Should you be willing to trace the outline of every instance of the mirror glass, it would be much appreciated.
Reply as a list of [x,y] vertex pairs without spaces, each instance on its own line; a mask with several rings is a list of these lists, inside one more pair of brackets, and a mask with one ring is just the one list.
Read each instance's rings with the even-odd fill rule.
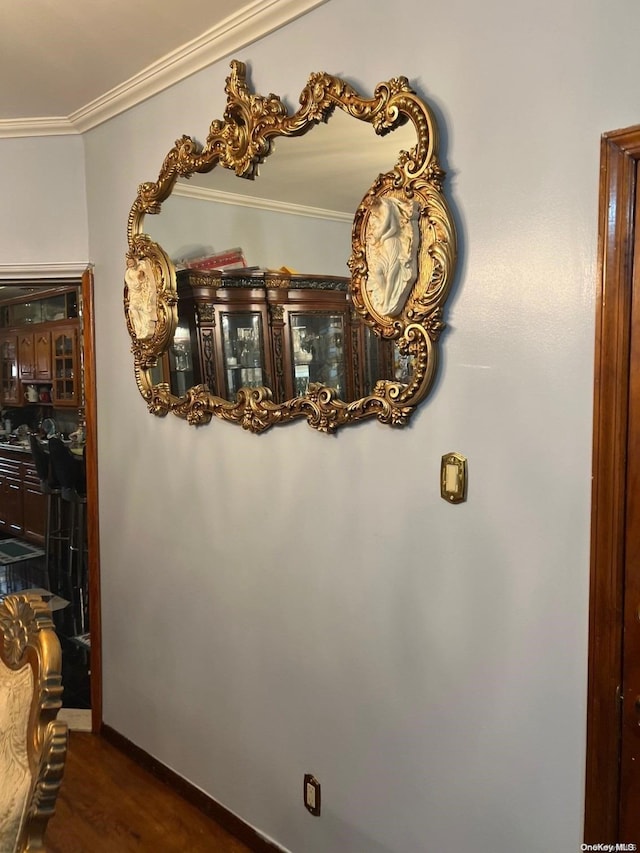
[[[371,124],[356,121],[338,108],[325,123],[316,125],[303,137],[275,139],[269,157],[259,166],[254,179],[240,178],[224,167],[177,180],[170,196],[162,205],[161,214],[145,216],[144,229],[167,253],[178,270],[195,259],[241,247],[248,266],[277,271],[284,267],[302,275],[347,278],[354,212],[377,177],[397,160],[399,151],[413,148],[417,141],[414,125],[408,122],[386,137],[377,136]],[[378,379],[405,381],[410,372],[410,360],[392,343],[387,359],[379,357],[376,337],[364,324],[361,331],[365,353],[362,387],[355,388],[345,377],[344,317],[340,314],[296,313],[291,318],[295,394],[305,394],[311,381],[334,386],[340,398],[350,402],[361,393],[371,394]],[[270,379],[258,365],[264,363],[264,332],[259,314],[223,315],[221,333],[229,348],[226,380],[216,391],[229,400],[235,400],[240,387],[272,387]],[[180,397],[202,376],[196,378],[186,302],[178,301],[179,322],[163,371],[157,370],[154,378],[168,382],[173,393]]]
[[[444,303],[455,259],[455,235],[441,187],[444,176],[437,163],[437,132],[430,110],[401,77],[378,85],[372,98],[362,97],[340,78],[313,73],[301,95],[299,111],[291,113],[275,94],[264,97],[249,92],[243,64],[235,61],[226,88],[228,99],[224,119],[212,122],[205,143],[184,135],[167,154],[157,181],[141,184],[129,217],[125,309],[140,390],[153,414],[173,413],[196,425],[218,416],[256,432],[303,416],[313,428],[328,431],[369,416],[396,426],[403,426],[432,385]],[[223,272],[211,257],[229,255]]]
[[305,274],[349,276],[347,262],[351,252],[351,235],[354,213],[377,177],[394,165],[401,150],[410,150],[417,142],[414,125],[407,123],[383,137],[377,136],[371,124],[356,120],[337,108],[325,123],[315,125],[302,137],[273,139],[271,154],[258,167],[255,179],[238,178],[231,170],[218,167],[205,174],[193,174],[189,179],[178,177],[170,197],[162,205],[161,214],[145,216],[144,229],[167,253],[174,263],[234,247],[242,246],[248,265],[272,269],[286,266]]

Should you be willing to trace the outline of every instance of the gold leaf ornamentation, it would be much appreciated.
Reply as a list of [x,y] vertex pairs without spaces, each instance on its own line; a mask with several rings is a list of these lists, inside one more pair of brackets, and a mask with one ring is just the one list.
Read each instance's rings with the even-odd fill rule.
[[[55,803],[63,775],[68,735],[66,723],[56,718],[62,703],[61,650],[48,607],[41,597],[32,593],[8,594],[0,603],[0,629],[4,638],[0,650],[0,666],[3,678],[3,688],[9,688],[18,704],[10,703],[14,713],[20,712],[18,728],[10,726],[4,732],[2,758],[9,763],[2,769],[14,782],[20,782],[25,771],[30,778],[30,785],[19,784],[12,790],[27,793],[17,821],[12,811],[16,801],[8,802],[8,812],[0,813],[0,825],[4,824],[4,829],[18,832],[15,848],[21,850],[45,851],[43,838],[48,820],[54,813]],[[20,763],[22,747],[18,753],[13,747],[23,744],[28,760],[23,769]],[[18,686],[25,683],[21,676],[28,673],[26,694],[17,693]],[[27,711],[28,720],[21,717]]]
[[[223,118],[212,121],[204,145],[187,136],[180,137],[164,159],[157,181],[140,184],[128,218],[127,284],[124,299],[128,330],[131,337],[136,381],[151,413],[158,415],[174,414],[195,426],[204,425],[214,417],[237,424],[254,433],[298,419],[306,419],[312,428],[329,433],[345,425],[372,418],[393,426],[404,426],[431,389],[437,365],[437,342],[444,327],[443,306],[452,283],[456,258],[456,236],[452,218],[442,190],[445,174],[438,161],[438,129],[429,107],[411,88],[406,77],[400,76],[379,84],[371,98],[362,97],[347,81],[323,72],[312,73],[299,97],[300,108],[291,113],[277,95],[261,96],[249,90],[244,63],[233,60],[225,88],[227,103]],[[177,179],[220,166],[234,171],[237,176],[252,177],[270,152],[273,139],[303,135],[319,122],[326,122],[336,108],[342,110],[355,120],[370,123],[378,135],[386,135],[407,122],[413,125],[417,141],[409,151],[399,151],[396,161],[372,183],[354,214],[351,253],[348,263],[351,274],[349,290],[353,311],[380,338],[395,342],[401,352],[411,356],[412,374],[407,383],[379,381],[371,394],[349,404],[337,398],[333,388],[311,385],[306,395],[275,404],[268,388],[241,388],[234,402],[215,396],[202,384],[175,398],[166,383],[154,384],[150,373],[169,348],[177,326],[177,299],[175,269],[164,251],[143,232],[144,216],[159,213]],[[411,251],[412,273],[405,276],[404,287],[392,303],[376,299],[373,270],[374,220],[381,206],[404,211],[412,232]],[[270,287],[287,287],[288,281],[274,276]],[[144,290],[149,278],[156,284],[150,298]]]

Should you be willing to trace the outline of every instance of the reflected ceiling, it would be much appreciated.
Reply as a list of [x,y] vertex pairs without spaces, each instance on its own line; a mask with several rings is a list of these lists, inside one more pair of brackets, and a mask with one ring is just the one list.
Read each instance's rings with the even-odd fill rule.
[[265,162],[258,166],[258,175],[253,179],[239,179],[232,170],[219,167],[208,173],[194,175],[188,180],[179,180],[173,193],[192,196],[198,194],[198,189],[226,193],[244,199],[273,201],[341,214],[350,222],[364,195],[378,176],[396,162],[400,150],[409,150],[416,142],[415,128],[410,123],[383,137],[378,136],[370,123],[356,121],[341,109],[336,109],[326,123],[319,123],[303,136],[294,138],[278,138],[273,141],[272,152]]

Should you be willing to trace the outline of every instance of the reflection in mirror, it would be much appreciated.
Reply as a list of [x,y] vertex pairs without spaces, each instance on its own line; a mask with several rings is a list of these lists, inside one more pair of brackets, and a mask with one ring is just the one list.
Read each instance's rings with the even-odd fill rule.
[[[278,393],[265,358],[265,333],[271,345],[272,315],[246,314],[233,309],[219,314],[223,353],[217,383],[211,382],[215,371],[206,367],[207,321],[197,315],[204,304],[213,312],[216,299],[215,287],[210,291],[210,301],[188,306],[194,297],[187,284],[189,274],[178,272],[178,325],[168,360],[168,375],[158,372],[155,381],[167,380],[174,395],[183,396],[192,384],[203,384],[213,393],[232,401],[241,387],[269,387],[278,401],[308,393],[310,383],[322,383],[335,389],[339,397],[349,402],[372,392],[378,379],[405,381],[410,372],[394,341],[384,345],[357,315],[350,318],[347,279],[353,214],[376,177],[396,161],[399,151],[413,149],[417,140],[414,126],[409,122],[385,137],[377,136],[371,124],[357,122],[340,110],[303,137],[276,139],[270,155],[253,180],[241,180],[230,170],[218,169],[186,179],[179,178],[159,215],[145,217],[145,231],[166,250],[178,271],[200,258],[223,252],[226,247],[241,247],[247,265],[262,270],[298,269],[312,286],[318,284],[310,276],[320,276],[333,295],[323,307],[314,306],[314,313],[289,312],[291,321],[287,329],[291,376],[278,381],[286,397]],[[349,332],[361,350],[358,361],[345,341]],[[252,328],[249,346],[243,337]],[[248,279],[245,290],[256,283]],[[233,286],[243,287],[238,278]]]
[[[173,344],[165,361],[169,370],[165,378],[175,396],[184,394],[184,374],[180,374],[171,353],[178,349],[184,353],[184,362],[192,366],[196,384],[204,384],[211,393],[230,401],[235,400],[241,388],[269,387],[272,399],[282,403],[291,398],[307,394],[312,385],[319,383],[333,388],[342,400],[353,401],[381,374],[366,375],[365,342],[370,338],[369,352],[388,346],[364,326],[351,308],[346,277],[313,276],[258,270],[238,270],[225,273],[184,269],[177,273],[179,322]],[[381,363],[380,355],[376,354],[376,364]]]
[[[437,133],[430,111],[401,77],[379,85],[373,98],[362,98],[343,81],[324,74],[313,75],[301,96],[299,112],[290,114],[275,95],[263,98],[248,91],[243,64],[234,62],[227,83],[228,104],[223,121],[214,121],[204,146],[184,136],[168,154],[157,182],[141,185],[129,219],[129,248],[125,307],[140,390],[154,414],[174,413],[197,425],[216,415],[256,432],[301,416],[324,432],[367,417],[402,426],[433,383],[442,311],[455,259],[455,235],[440,186],[444,176],[436,161]],[[138,294],[141,271],[155,282],[153,323],[145,323]],[[239,249],[229,270],[198,262],[232,248]]]
[[189,179],[178,177],[170,197],[163,203],[160,215],[145,216],[144,229],[176,263],[221,251],[229,247],[243,247],[248,265],[277,270],[284,265],[305,274],[347,276],[354,213],[378,176],[394,165],[401,150],[410,151],[417,142],[415,127],[409,122],[381,138],[370,124],[356,120],[337,108],[325,123],[314,126],[302,137],[274,139],[271,155],[258,168],[258,174],[253,180],[239,179],[230,169],[216,168],[207,173],[192,175]]
[[183,322],[179,322],[169,353],[169,373],[172,379],[172,389],[177,396],[183,396],[186,392],[195,382],[191,349],[189,328]]

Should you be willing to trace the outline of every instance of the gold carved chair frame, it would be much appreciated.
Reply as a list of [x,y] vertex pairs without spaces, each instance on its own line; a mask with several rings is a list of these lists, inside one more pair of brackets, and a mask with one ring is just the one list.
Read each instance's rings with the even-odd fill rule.
[[56,801],[63,775],[68,741],[68,725],[56,718],[61,705],[62,688],[61,673],[61,647],[47,606],[40,596],[32,593],[8,594],[0,603],[0,839],[0,849],[28,853],[45,853],[44,836],[48,821],[54,814]]
[[[125,318],[131,339],[137,385],[152,414],[174,414],[195,425],[207,423],[214,415],[256,433],[304,417],[312,428],[327,432],[369,418],[395,426],[404,426],[432,387],[437,365],[438,340],[444,327],[443,308],[453,277],[456,255],[455,229],[442,189],[444,174],[437,161],[438,131],[430,110],[402,76],[379,84],[372,98],[363,98],[346,81],[325,73],[312,73],[300,96],[300,108],[291,115],[277,95],[260,96],[249,91],[244,64],[234,60],[226,83],[227,105],[223,120],[213,120],[204,146],[188,136],[179,138],[164,160],[157,181],[141,184],[129,215],[127,266],[124,295]],[[353,219],[350,294],[353,307],[364,323],[383,339],[394,341],[402,353],[411,357],[413,372],[407,383],[379,379],[371,394],[353,402],[341,401],[332,388],[318,384],[310,386],[308,393],[280,403],[273,402],[268,388],[241,388],[233,402],[214,395],[203,384],[190,388],[183,397],[174,397],[167,383],[154,384],[151,372],[170,345],[178,323],[176,272],[170,257],[143,230],[145,215],[159,213],[179,177],[189,177],[221,165],[241,177],[251,176],[270,153],[273,138],[296,137],[327,120],[337,107],[358,121],[369,122],[380,136],[410,121],[415,129],[417,143],[410,151],[400,151],[397,162],[366,191]],[[413,270],[410,289],[392,303],[377,297],[372,285],[376,221],[385,211],[393,215],[404,207],[414,221]]]

